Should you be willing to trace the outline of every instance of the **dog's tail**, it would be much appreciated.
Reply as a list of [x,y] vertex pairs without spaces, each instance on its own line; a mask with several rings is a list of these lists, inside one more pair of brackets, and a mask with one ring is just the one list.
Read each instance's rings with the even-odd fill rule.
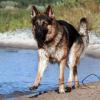
[[84,17],[83,17],[80,19],[79,30],[80,35],[84,36],[88,35],[88,22],[86,18]]
[[81,36],[84,43],[85,49],[87,47],[89,43],[89,39],[88,28],[88,22],[86,18],[84,17],[83,16],[80,20],[79,33]]

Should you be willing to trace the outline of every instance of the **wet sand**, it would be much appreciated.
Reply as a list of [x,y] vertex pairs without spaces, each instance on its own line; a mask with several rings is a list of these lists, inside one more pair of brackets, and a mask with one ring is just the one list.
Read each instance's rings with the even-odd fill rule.
[[58,93],[54,91],[46,93],[41,94],[36,97],[31,97],[31,98],[27,96],[30,96],[26,93],[22,94],[18,94],[18,93],[10,95],[7,97],[0,96],[0,100],[100,100],[100,81],[98,82],[91,83],[83,85],[82,85],[77,89],[73,89],[72,92],[67,92],[63,94],[58,94]]
[[96,83],[89,84],[85,86],[80,86],[80,88],[79,89],[75,89],[71,91],[73,92],[62,94],[58,94],[57,92],[53,92],[47,93],[40,95],[36,98],[37,97],[33,98],[28,98],[25,96],[21,96],[16,98],[16,100],[34,100],[32,99],[37,100],[100,100],[100,82],[96,82]]

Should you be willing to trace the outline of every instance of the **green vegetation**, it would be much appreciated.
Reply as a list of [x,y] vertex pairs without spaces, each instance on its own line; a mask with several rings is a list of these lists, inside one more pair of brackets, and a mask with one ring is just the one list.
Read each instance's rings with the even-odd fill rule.
[[[89,28],[91,29],[95,29],[100,28],[100,0],[10,0],[10,2],[7,0],[0,0],[0,31],[2,32],[10,30],[14,30],[20,28],[32,27],[31,26],[31,16],[30,18],[31,11],[30,7],[32,4],[36,4],[37,5],[39,9],[43,9],[45,7],[49,4],[52,4],[55,14],[56,18],[59,19],[64,19],[68,21],[73,24],[76,28],[78,27],[79,19],[84,16],[86,16],[88,18],[90,25],[89,23]],[[13,1],[15,2],[12,2]]]
[[14,30],[20,28],[25,28],[31,26],[30,17],[30,13],[28,11],[21,9],[19,10],[4,10],[2,11],[1,9],[0,14],[0,31],[1,31],[4,32],[2,31]]

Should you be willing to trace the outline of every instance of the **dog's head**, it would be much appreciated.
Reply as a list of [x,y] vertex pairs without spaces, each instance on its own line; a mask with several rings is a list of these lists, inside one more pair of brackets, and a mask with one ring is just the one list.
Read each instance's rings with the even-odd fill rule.
[[33,34],[35,38],[37,41],[39,47],[42,47],[44,43],[49,41],[53,39],[55,32],[55,21],[54,14],[50,5],[49,5],[44,13],[39,12],[35,6],[32,6],[32,28]]

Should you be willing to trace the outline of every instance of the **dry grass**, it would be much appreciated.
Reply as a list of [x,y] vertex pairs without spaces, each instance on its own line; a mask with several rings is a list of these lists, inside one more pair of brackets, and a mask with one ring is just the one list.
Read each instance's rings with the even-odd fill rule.
[[[66,3],[67,1],[65,0],[65,3],[59,3],[59,5],[56,4],[56,6],[54,3],[53,7],[55,14],[56,18],[58,19],[62,19],[66,20],[72,24],[77,28],[79,23],[80,18],[86,16],[89,21],[89,28],[92,29],[96,29],[100,28],[100,3],[96,3],[95,0],[79,0],[78,4],[76,5],[74,4],[70,6],[69,7],[67,3]],[[31,12],[30,10],[28,11],[25,9],[23,9],[19,8],[21,9],[11,10],[7,10],[1,9],[0,12],[0,31],[4,31],[13,30],[20,28],[22,28],[31,27],[31,23],[30,12]]]
[[90,6],[87,1],[87,3],[83,6],[79,6],[75,7],[77,6],[71,7],[69,9],[69,7],[62,5],[58,6],[54,6],[54,8],[55,14],[58,19],[64,19],[71,23],[72,24],[77,28],[79,23],[80,18],[83,17],[87,17],[87,18],[89,22],[89,29],[96,29],[100,28],[100,5],[94,4],[96,3],[91,2]]

